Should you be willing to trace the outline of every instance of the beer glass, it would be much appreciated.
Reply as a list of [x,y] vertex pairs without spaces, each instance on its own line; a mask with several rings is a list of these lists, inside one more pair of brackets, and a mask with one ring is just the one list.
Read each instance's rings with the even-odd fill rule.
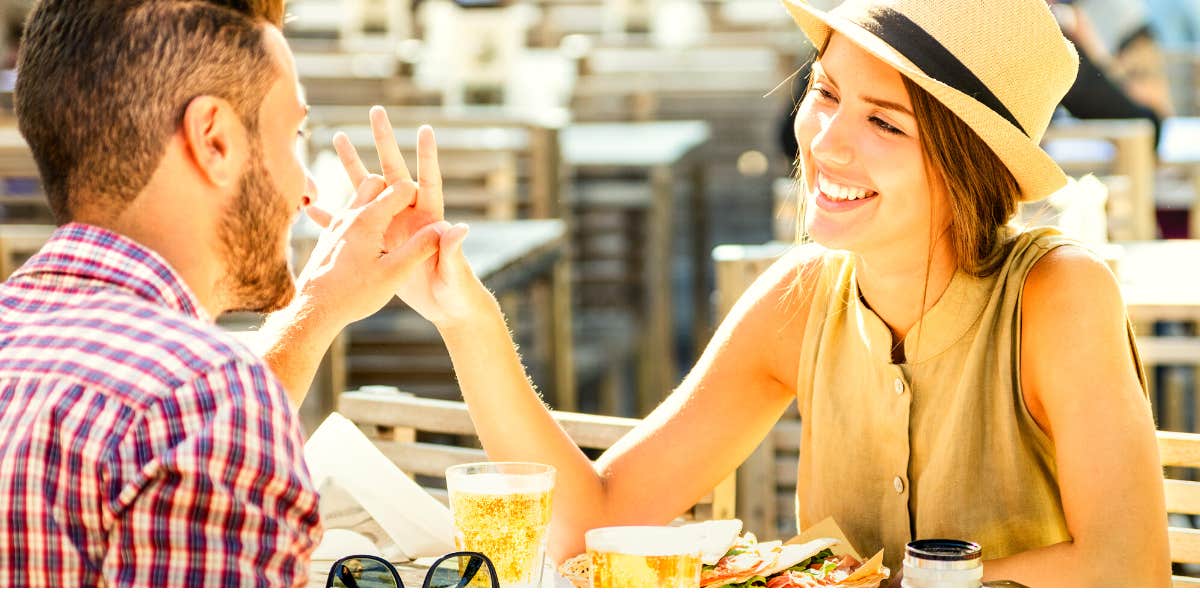
[[555,472],[553,467],[537,463],[496,462],[465,464],[448,468],[446,472],[447,486],[455,531],[455,541],[458,550],[482,553],[491,559],[501,587],[535,587],[540,585],[546,544],[546,532],[550,521]]
[[662,526],[624,526],[594,529],[585,533],[585,542],[592,564],[592,583],[595,588],[698,588],[701,580],[701,536],[693,530]]

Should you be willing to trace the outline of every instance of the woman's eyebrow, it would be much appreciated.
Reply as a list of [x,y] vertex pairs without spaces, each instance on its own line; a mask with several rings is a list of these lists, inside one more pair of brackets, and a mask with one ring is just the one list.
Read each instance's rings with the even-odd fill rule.
[[[912,110],[900,103],[864,95],[858,96],[864,101],[886,109],[897,111],[915,117]],[[819,61],[813,63],[812,68],[813,73],[819,73],[828,79],[835,87],[839,86],[831,74],[822,65]]]
[[903,105],[895,102],[890,101],[867,96],[860,96],[861,99],[867,102],[878,106],[882,108],[888,109],[904,113],[915,118],[914,114],[910,109]]

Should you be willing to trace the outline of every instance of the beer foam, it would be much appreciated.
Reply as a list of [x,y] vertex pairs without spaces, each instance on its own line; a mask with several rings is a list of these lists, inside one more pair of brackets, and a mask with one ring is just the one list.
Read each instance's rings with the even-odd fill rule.
[[554,483],[553,478],[542,474],[526,474],[479,473],[463,476],[452,476],[448,483],[454,493],[489,494],[503,494],[546,493],[552,491]]
[[623,526],[593,529],[585,532],[585,541],[588,551],[643,556],[691,555],[699,553],[701,548],[701,536],[694,531],[677,527],[659,526]]

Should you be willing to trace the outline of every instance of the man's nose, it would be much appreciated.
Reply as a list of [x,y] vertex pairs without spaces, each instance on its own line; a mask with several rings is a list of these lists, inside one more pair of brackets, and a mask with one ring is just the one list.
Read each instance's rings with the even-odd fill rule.
[[318,200],[318,189],[314,178],[307,168],[304,169],[305,181],[305,187],[303,197],[303,205],[306,206],[315,205]]

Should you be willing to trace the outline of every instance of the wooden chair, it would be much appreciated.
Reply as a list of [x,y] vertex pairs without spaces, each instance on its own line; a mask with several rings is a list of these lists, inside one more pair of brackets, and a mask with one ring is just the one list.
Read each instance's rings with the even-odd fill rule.
[[[1194,526],[1200,513],[1200,482],[1173,478],[1175,468],[1200,468],[1200,434],[1158,431],[1158,437],[1160,457],[1164,466],[1168,468],[1168,478],[1164,480],[1167,513],[1184,516],[1175,520],[1180,523],[1190,522],[1192,526],[1168,526],[1171,561],[1177,564],[1200,565],[1200,531]],[[1200,587],[1200,578],[1189,576],[1173,576],[1173,582],[1175,587]]]
[[[447,501],[444,482],[444,470],[451,465],[487,460],[481,449],[461,445],[477,443],[474,427],[463,402],[420,398],[389,387],[368,387],[344,393],[339,398],[338,410],[345,417],[360,426],[386,456],[443,502]],[[566,412],[553,412],[554,417],[584,450],[605,450],[640,423],[634,419]],[[734,478],[730,477],[718,485],[711,494],[701,499],[684,518],[700,520],[732,518],[734,513]]]

